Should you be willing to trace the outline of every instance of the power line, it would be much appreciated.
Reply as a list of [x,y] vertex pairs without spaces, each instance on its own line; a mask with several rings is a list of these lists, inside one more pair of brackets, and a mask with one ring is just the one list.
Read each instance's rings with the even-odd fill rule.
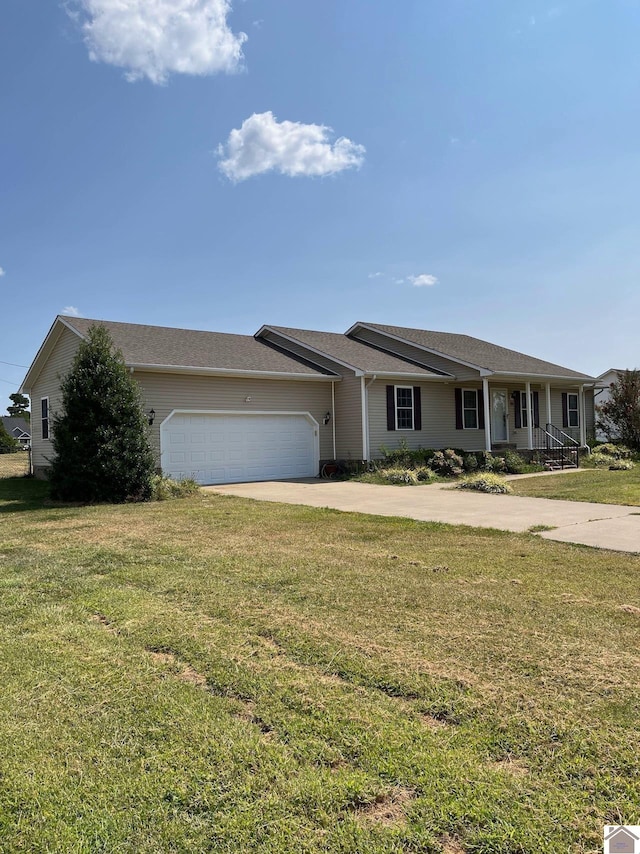
[[19,386],[20,385],[20,381],[10,381],[0,378],[0,382],[3,382],[11,385],[15,387]]
[[28,366],[15,363],[8,362],[1,360],[0,359],[0,364],[8,365],[23,368],[28,368]]

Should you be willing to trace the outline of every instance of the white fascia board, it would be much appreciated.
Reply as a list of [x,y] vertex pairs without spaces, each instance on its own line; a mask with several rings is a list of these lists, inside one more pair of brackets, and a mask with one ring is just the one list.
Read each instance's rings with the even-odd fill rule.
[[53,346],[56,342],[61,332],[61,326],[66,327],[80,338],[83,339],[82,335],[61,316],[57,316],[32,362],[19,388],[19,393],[24,394],[30,394],[30,389],[41,371],[43,366],[38,365],[41,358],[50,345]]
[[535,381],[540,380],[559,380],[565,382],[570,382],[578,385],[582,384],[591,385],[595,384],[595,379],[590,377],[581,377],[546,374],[525,373],[519,372],[500,371],[493,375],[496,380],[502,377],[517,377],[525,381],[529,378]]
[[126,362],[127,366],[134,371],[139,371],[161,373],[184,374],[224,377],[257,378],[286,380],[317,381],[333,382],[342,379],[337,375],[303,374],[269,371],[228,369],[187,366],[163,365],[134,363]]
[[456,379],[452,375],[440,376],[435,376],[415,373],[395,372],[384,372],[376,371],[367,373],[363,375],[368,378],[379,378],[390,379],[395,378],[407,380],[430,382],[439,382],[450,383]]
[[305,342],[287,335],[278,330],[267,325],[263,325],[254,337],[259,338],[263,337],[263,333],[268,332],[281,338],[304,348],[333,362],[349,369],[354,372],[355,376],[364,376],[364,372],[360,369],[308,344]]
[[354,330],[358,328],[367,329],[373,332],[400,342],[448,360],[479,371],[484,376],[494,373],[483,367],[460,359],[449,354],[444,353],[417,343],[413,341],[359,322],[353,325],[345,334],[348,335]]

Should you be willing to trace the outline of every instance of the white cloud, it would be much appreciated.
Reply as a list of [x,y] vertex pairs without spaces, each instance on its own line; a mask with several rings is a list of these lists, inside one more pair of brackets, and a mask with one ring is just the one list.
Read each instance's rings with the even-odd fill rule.
[[368,274],[368,278],[371,279],[373,279],[381,277],[384,274],[381,272],[376,272]]
[[287,121],[278,122],[272,112],[254,114],[243,122],[241,129],[232,129],[226,144],[218,146],[219,168],[231,181],[240,181],[272,170],[288,176],[323,176],[337,173],[347,169],[360,166],[364,160],[365,148],[344,137],[339,138],[332,143],[330,139],[332,130],[329,126]]
[[0,277],[6,275],[6,271],[1,267],[0,268]]
[[421,274],[417,275],[412,275],[407,277],[409,282],[416,287],[427,287],[435,285],[438,281],[437,277],[430,274]]
[[73,306],[65,306],[62,311],[62,315],[77,317],[81,317],[82,316],[77,307]]
[[242,46],[248,37],[243,33],[233,33],[226,20],[231,8],[231,0],[67,0],[67,8],[72,17],[80,23],[91,60],[110,64],[126,69],[127,80],[136,80],[146,77],[154,83],[164,83],[171,73],[202,75],[237,71],[243,59]]

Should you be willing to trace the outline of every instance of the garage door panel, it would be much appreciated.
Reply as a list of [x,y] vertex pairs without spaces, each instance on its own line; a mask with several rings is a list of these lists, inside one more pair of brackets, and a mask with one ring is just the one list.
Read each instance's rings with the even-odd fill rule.
[[185,414],[175,413],[161,426],[162,471],[174,478],[191,477],[203,484],[315,476],[318,470],[318,459],[316,425],[304,415],[279,414],[275,415],[220,414],[212,413]]

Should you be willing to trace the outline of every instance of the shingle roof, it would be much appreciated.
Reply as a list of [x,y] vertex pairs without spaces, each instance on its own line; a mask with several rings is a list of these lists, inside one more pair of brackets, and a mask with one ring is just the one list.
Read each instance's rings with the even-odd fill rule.
[[333,357],[343,363],[367,373],[424,375],[426,377],[442,377],[443,373],[423,366],[412,361],[391,355],[372,346],[358,341],[341,333],[333,333],[267,325],[267,329],[289,337],[300,343],[314,348],[329,357]]
[[116,347],[121,350],[127,364],[134,365],[189,367],[215,370],[244,371],[255,371],[314,376],[322,376],[328,373],[317,367],[313,367],[302,359],[282,353],[265,342],[257,340],[252,336],[135,324],[70,317],[64,317],[64,321],[84,336],[92,324],[101,324],[107,328]]
[[593,380],[591,376],[549,362],[466,335],[431,331],[380,324],[362,322],[362,325],[422,346],[441,354],[498,373],[502,372]]
[[0,416],[0,419],[7,431],[12,437],[17,438],[25,432],[29,437],[31,433],[30,425],[22,418],[17,416]]

